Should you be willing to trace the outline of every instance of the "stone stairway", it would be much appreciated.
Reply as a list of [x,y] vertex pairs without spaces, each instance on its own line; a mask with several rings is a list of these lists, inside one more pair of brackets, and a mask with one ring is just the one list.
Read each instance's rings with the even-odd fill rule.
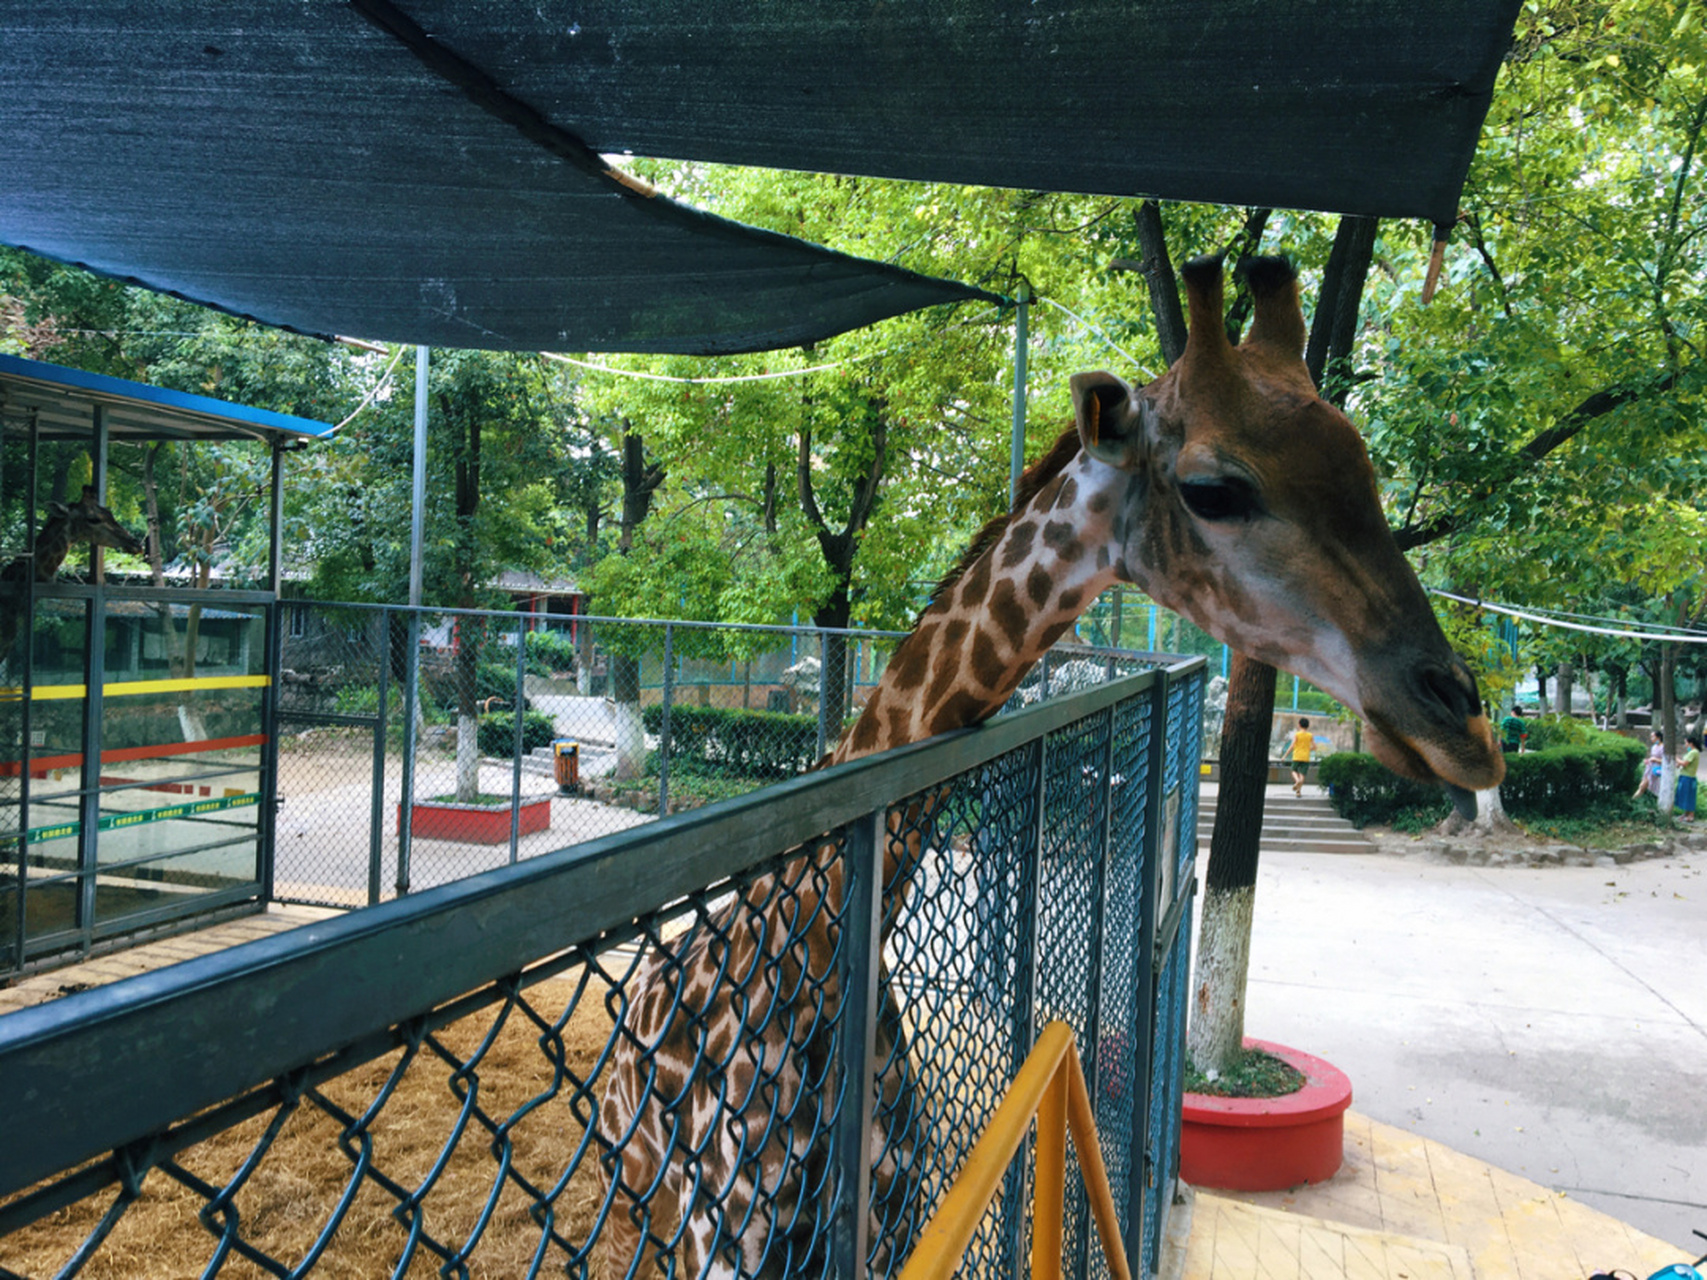
[[[1363,854],[1376,852],[1376,846],[1347,821],[1336,813],[1327,799],[1308,784],[1302,797],[1293,797],[1288,787],[1269,787],[1265,801],[1263,827],[1259,848],[1262,853],[1296,852]],[[1207,856],[1215,817],[1216,790],[1205,785],[1200,799],[1198,829],[1200,854]]]

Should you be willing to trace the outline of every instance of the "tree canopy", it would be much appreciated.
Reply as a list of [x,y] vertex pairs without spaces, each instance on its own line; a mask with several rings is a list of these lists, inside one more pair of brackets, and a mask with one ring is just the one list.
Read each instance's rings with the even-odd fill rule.
[[[1378,226],[1351,358],[1327,371],[1368,440],[1395,528],[1430,583],[1473,596],[1585,612],[1698,598],[1707,456],[1700,443],[1707,240],[1700,145],[1707,122],[1707,40],[1697,6],[1670,0],[1536,0],[1524,7],[1465,192],[1437,295],[1422,302],[1430,228],[1392,221]],[[655,357],[569,359],[435,352],[427,535],[428,599],[468,603],[505,568],[577,579],[599,613],[902,627],[978,525],[1006,505],[1015,308],[972,304],[915,313],[799,350],[713,360]],[[1157,267],[1157,225],[1173,260],[1241,245],[1259,227],[1263,248],[1296,258],[1309,311],[1335,240],[1330,217],[1037,192],[979,189],[640,160],[643,175],[678,197],[744,221],[1005,294],[1032,293],[1027,451],[1041,453],[1068,420],[1067,376],[1100,367],[1141,383],[1164,368],[1172,278]],[[286,541],[316,595],[396,600],[407,556],[410,365],[400,352],[360,352],[285,335],[8,250],[0,254],[0,349],[349,424],[332,443],[293,458]],[[247,473],[218,449],[156,455],[154,484],[174,557],[244,559]],[[654,473],[644,521],[621,520],[623,458],[631,447]],[[115,510],[140,518],[146,457],[116,458]],[[1501,646],[1469,635],[1487,621],[1468,614],[1449,620],[1497,680]]]

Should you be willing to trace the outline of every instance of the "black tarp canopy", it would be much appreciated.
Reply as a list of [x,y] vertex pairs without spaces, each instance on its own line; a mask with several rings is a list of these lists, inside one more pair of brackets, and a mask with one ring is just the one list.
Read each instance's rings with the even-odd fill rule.
[[966,183],[1283,206],[1451,221],[1518,0],[622,0],[95,0],[58,6],[14,0],[0,7],[1,240],[283,327],[443,346],[713,353],[797,345],[917,307],[990,295],[712,217],[624,185],[598,158],[615,152]]

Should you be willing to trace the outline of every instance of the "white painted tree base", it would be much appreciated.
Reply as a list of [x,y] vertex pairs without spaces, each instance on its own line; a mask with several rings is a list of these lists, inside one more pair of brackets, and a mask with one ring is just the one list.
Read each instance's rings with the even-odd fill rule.
[[612,702],[611,707],[615,757],[614,774],[617,779],[627,780],[641,777],[645,771],[646,757],[643,715],[638,703]]
[[459,716],[457,724],[456,780],[455,793],[457,800],[463,802],[472,802],[479,793],[479,777],[478,718],[474,716]]
[[1475,834],[1486,835],[1519,833],[1521,829],[1510,819],[1504,810],[1499,787],[1474,792],[1477,812],[1474,820],[1466,820],[1455,810],[1443,822],[1438,829],[1441,834],[1455,836]]
[[1187,1047],[1194,1065],[1206,1074],[1218,1075],[1228,1071],[1244,1040],[1244,1017],[1255,887],[1244,886],[1233,889],[1206,889],[1203,901],[1193,1000]]

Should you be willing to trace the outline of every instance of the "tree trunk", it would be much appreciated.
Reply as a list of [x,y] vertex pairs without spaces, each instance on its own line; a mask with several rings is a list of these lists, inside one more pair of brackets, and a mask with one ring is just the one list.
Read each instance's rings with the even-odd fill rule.
[[1145,199],[1135,211],[1134,217],[1142,254],[1140,267],[1148,288],[1158,341],[1164,360],[1170,365],[1180,357],[1186,344],[1187,328],[1179,297],[1178,284],[1168,251],[1158,201]]
[[[620,780],[632,780],[645,774],[646,758],[642,709],[640,705],[641,670],[639,658],[613,654],[608,661],[615,759],[613,773]],[[646,462],[642,435],[624,425],[622,471],[623,493],[617,552],[626,556],[632,547],[634,535],[648,514],[656,493],[667,477],[662,464]]]
[[1205,881],[1195,990],[1188,1042],[1191,1058],[1201,1072],[1220,1074],[1230,1070],[1243,1044],[1245,999],[1260,836],[1268,775],[1268,743],[1272,722],[1277,673],[1274,668],[1235,652],[1231,659],[1222,742],[1216,814]]
[[480,793],[479,782],[478,718],[479,712],[476,697],[476,679],[483,622],[464,615],[457,624],[458,644],[455,661],[455,683],[458,708],[457,723],[455,798],[460,803],[473,803]]
[[1568,717],[1572,714],[1573,668],[1569,660],[1561,660],[1557,667],[1554,703],[1555,714],[1562,717]]
[[[823,638],[819,693],[821,718],[825,727],[827,744],[834,745],[839,737],[842,723],[847,711],[848,656],[846,636],[825,634]],[[844,631],[848,626],[851,612],[849,583],[842,578],[825,602],[813,615],[816,626]]]
[[[163,539],[158,494],[157,461],[166,446],[161,442],[149,446],[144,452],[143,482],[147,527],[147,547],[152,585],[157,588],[165,587]],[[194,630],[181,641],[177,631],[171,604],[161,603],[155,607],[161,630],[162,651],[166,657],[168,673],[180,679],[193,676],[193,646],[186,653],[186,643],[191,646],[199,642],[200,608],[191,610]],[[194,705],[193,696],[186,692],[176,705],[182,738],[186,741],[204,741],[209,735]]]
[[1474,818],[1468,818],[1456,809],[1434,829],[1438,834],[1449,836],[1479,835],[1483,836],[1521,834],[1521,828],[1505,813],[1499,787],[1473,792],[1476,812]]

